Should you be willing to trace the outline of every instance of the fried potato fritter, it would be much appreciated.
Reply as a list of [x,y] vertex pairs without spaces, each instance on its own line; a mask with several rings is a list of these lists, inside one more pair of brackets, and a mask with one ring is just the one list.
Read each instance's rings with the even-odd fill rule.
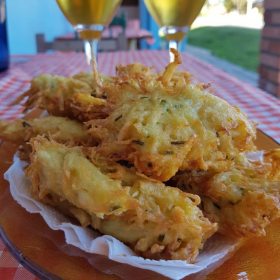
[[94,81],[89,74],[82,73],[69,78],[62,77],[47,74],[39,76],[32,80],[30,89],[17,99],[14,103],[17,103],[23,99],[28,97],[24,104],[26,110],[36,107],[45,110],[50,114],[57,116],[64,116],[77,119],[83,121],[102,116],[106,116],[107,115],[103,112],[106,101],[101,97],[96,96]]
[[40,138],[35,138],[32,142],[33,152],[27,174],[32,183],[32,192],[36,198],[52,205],[60,207],[64,202],[72,205],[72,214],[84,224],[88,221],[93,227],[103,233],[112,235],[131,246],[134,250],[143,256],[151,258],[183,259],[193,263],[204,242],[216,231],[216,225],[209,222],[203,215],[201,211],[197,206],[200,201],[198,196],[185,193],[176,188],[169,187],[157,181],[151,180],[117,164],[109,162],[96,156],[84,155],[81,148],[72,148]]
[[228,236],[233,235],[237,236],[264,235],[266,226],[276,219],[280,217],[280,173],[279,169],[280,163],[280,149],[275,150],[265,153],[264,158],[264,162],[250,162],[244,157],[240,157],[241,160],[235,166],[224,172],[211,174],[208,172],[191,172],[179,174],[174,178],[176,185],[189,192],[194,193],[201,196],[204,214],[212,221],[218,223],[220,232]]
[[0,139],[12,142],[16,144],[22,144],[29,141],[33,137],[40,135],[51,136],[55,140],[59,142],[66,143],[72,143],[73,145],[84,144],[89,143],[89,139],[87,131],[83,125],[79,122],[62,117],[48,116],[44,117],[38,118],[28,120],[20,119],[9,121],[0,120]]
[[173,50],[175,57],[175,61],[167,66],[163,73],[154,73],[151,68],[138,64],[117,67],[117,75],[113,77],[102,77],[102,84],[98,84],[92,75],[79,74],[69,78],[47,75],[39,76],[32,81],[31,88],[21,98],[29,96],[25,104],[26,108],[38,107],[47,110],[51,115],[66,116],[88,122],[89,130],[93,139],[100,141],[99,153],[106,157],[117,160],[127,160],[136,166],[137,171],[160,181],[167,181],[179,170],[224,170],[230,166],[237,153],[244,151],[251,151],[255,149],[253,142],[256,134],[255,125],[250,122],[245,115],[236,108],[231,106],[225,101],[215,96],[202,84],[194,85],[191,81],[189,73],[175,71],[181,60],[180,55]]
[[136,166],[137,171],[160,181],[167,181],[179,170],[225,170],[232,164],[234,159],[239,152],[255,150],[254,142],[256,135],[255,127],[240,110],[230,105],[225,101],[212,94],[202,85],[195,85],[191,83],[189,74],[182,72],[174,72],[175,67],[180,62],[167,66],[164,73],[156,74],[149,68],[139,64],[118,67],[116,77],[106,84],[107,101],[110,106],[107,117],[103,119],[94,119],[88,122],[89,130],[93,137],[100,141],[99,153],[107,157],[117,160],[127,160]]
[[255,125],[240,110],[214,95],[208,84],[194,84],[189,73],[175,70],[181,63],[180,56],[174,49],[175,61],[167,65],[162,73],[157,73],[151,68],[137,63],[124,66],[118,65],[115,77],[100,76],[95,66],[92,74],[81,73],[68,78],[49,75],[42,75],[32,80],[30,89],[17,99],[15,103],[24,100],[25,110],[37,108],[47,111],[49,116],[30,120],[0,121],[0,138],[18,144],[29,164],[25,172],[31,181],[32,194],[35,198],[74,218],[83,226],[90,226],[102,233],[111,235],[126,243],[141,256],[154,259],[180,259],[193,263],[206,240],[217,231],[232,238],[265,234],[265,227],[280,216],[280,149],[263,153],[262,160],[254,160],[256,131]]

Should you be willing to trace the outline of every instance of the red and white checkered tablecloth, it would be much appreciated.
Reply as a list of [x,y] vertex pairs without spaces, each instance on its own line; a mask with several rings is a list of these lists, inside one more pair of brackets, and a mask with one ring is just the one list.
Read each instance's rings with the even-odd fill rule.
[[[190,72],[199,80],[206,83],[210,82],[215,90],[215,94],[227,100],[230,104],[235,105],[248,114],[249,118],[253,120],[259,124],[259,128],[279,142],[280,142],[280,100],[275,98],[261,90],[243,82],[204,62],[185,53],[183,55],[183,65],[180,67]],[[84,59],[83,54],[71,53],[55,53],[51,54],[41,54],[33,56],[18,56],[13,58],[18,63],[13,63],[9,71],[0,75],[0,119],[11,119],[20,116],[22,108],[19,106],[9,106],[10,102],[14,100],[17,96],[29,87],[29,81],[35,76],[44,73],[50,73],[68,76],[88,69]],[[99,54],[99,69],[106,74],[114,74],[116,64],[124,64],[136,62],[140,62],[153,67],[157,70],[163,70],[167,63],[169,58],[166,51],[132,51],[126,52],[103,53]]]
[[[243,82],[208,64],[185,53],[183,55],[183,64],[180,68],[190,72],[201,82],[211,83],[215,91],[215,94],[226,100],[231,104],[239,107],[242,111],[246,112],[250,119],[258,123],[258,127],[277,141],[280,142],[280,100],[275,98],[261,90]],[[79,72],[88,70],[83,54],[71,53],[54,53],[50,54],[40,54],[33,56],[15,56],[9,71],[0,74],[0,119],[12,119],[22,116],[20,106],[11,106],[9,105],[15,98],[29,87],[30,80],[35,76],[44,73],[49,73],[67,76],[72,75]],[[114,74],[116,64],[125,64],[139,62],[149,66],[153,66],[156,70],[161,71],[167,65],[169,57],[167,51],[132,51],[128,52],[100,53],[98,59],[99,69],[105,74]],[[18,279],[23,280],[36,279],[28,272],[11,257],[0,240],[0,280]]]
[[3,280],[34,280],[39,279],[32,274],[32,273],[27,270],[21,265],[19,264],[17,260],[13,258],[8,250],[0,239],[0,279]]

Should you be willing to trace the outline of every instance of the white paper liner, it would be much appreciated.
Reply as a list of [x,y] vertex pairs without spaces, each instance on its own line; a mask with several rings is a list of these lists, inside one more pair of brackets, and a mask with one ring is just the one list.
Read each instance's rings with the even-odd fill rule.
[[246,152],[245,154],[248,160],[252,162],[258,162],[262,164],[264,163],[264,151],[255,151],[253,152]]
[[234,251],[237,246],[235,242],[217,234],[207,241],[195,264],[189,264],[184,261],[176,260],[153,260],[145,259],[136,255],[130,248],[112,236],[106,235],[101,236],[96,231],[72,224],[69,219],[52,208],[39,202],[32,198],[30,191],[30,182],[26,177],[23,170],[26,163],[22,161],[15,155],[13,163],[3,177],[10,183],[10,191],[14,199],[24,208],[31,213],[39,213],[51,229],[56,230],[63,230],[66,243],[75,246],[88,253],[107,256],[111,260],[158,273],[171,279],[181,279],[187,276],[216,266],[225,260],[229,253]]

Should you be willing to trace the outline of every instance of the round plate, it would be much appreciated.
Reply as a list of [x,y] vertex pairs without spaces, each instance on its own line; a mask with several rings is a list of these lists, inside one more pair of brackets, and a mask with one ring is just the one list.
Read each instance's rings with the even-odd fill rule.
[[[9,192],[9,187],[7,183],[3,178],[3,174],[8,168],[12,161],[12,156],[17,149],[14,145],[7,143],[2,143],[0,150],[0,170],[1,174],[0,179],[0,225],[1,229],[0,234],[7,247],[20,263],[36,275],[42,279],[91,279],[108,280],[124,278],[137,280],[138,279],[166,279],[157,274],[110,261],[102,256],[97,256],[91,264],[89,264],[86,253],[83,257],[77,255],[77,249],[69,247],[64,241],[63,232],[50,230],[43,220],[40,215],[28,213],[13,200]],[[276,279],[280,277],[280,268],[279,264],[280,254],[280,220],[278,220],[268,227],[266,237],[259,237],[248,240],[235,254],[222,265],[208,275],[207,279],[211,280],[252,279]],[[257,146],[261,149],[272,149],[280,146],[266,135],[259,131],[258,134]],[[186,279],[202,279],[195,277],[190,277]]]

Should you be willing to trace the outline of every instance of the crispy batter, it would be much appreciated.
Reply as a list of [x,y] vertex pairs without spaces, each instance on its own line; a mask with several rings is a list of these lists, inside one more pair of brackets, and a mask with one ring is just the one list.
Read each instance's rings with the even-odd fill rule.
[[[45,110],[52,116],[25,121],[0,122],[0,138],[20,144],[30,140],[31,146],[22,145],[25,156],[33,149],[27,174],[32,183],[32,192],[36,198],[75,218],[84,226],[90,225],[102,233],[110,234],[126,243],[142,256],[150,258],[179,259],[194,262],[205,241],[217,230],[217,223],[220,232],[228,236],[247,236],[264,234],[266,225],[280,216],[280,149],[264,153],[263,161],[250,161],[244,154],[256,150],[254,143],[256,135],[255,125],[238,109],[212,94],[210,84],[193,84],[189,72],[175,72],[181,61],[180,55],[174,50],[175,61],[169,64],[162,73],[155,73],[152,68],[139,64],[117,66],[115,78],[102,76],[95,71],[94,75],[81,73],[69,78],[47,75],[39,76],[32,81],[30,90],[23,94],[16,102],[28,97],[24,104],[27,110],[38,107]],[[161,182],[168,181],[173,187],[166,186]],[[200,200],[199,195],[202,200],[201,211],[198,207]],[[48,135],[49,140],[37,135]],[[79,121],[86,121],[85,126]]]
[[117,66],[117,77],[102,77],[102,83],[97,84],[92,75],[80,74],[67,78],[47,75],[39,76],[32,81],[31,89],[22,96],[29,96],[25,104],[26,108],[38,107],[47,110],[50,114],[66,116],[84,121],[88,120],[89,131],[94,139],[100,142],[99,153],[114,160],[126,160],[134,164],[138,172],[162,181],[168,180],[179,170],[224,170],[231,166],[235,156],[241,151],[247,151],[254,150],[255,126],[238,109],[231,106],[226,102],[210,93],[204,85],[195,85],[191,83],[190,74],[183,72],[175,72],[176,68],[181,62],[180,55],[174,49],[175,61],[169,64],[163,73],[154,73],[152,69],[139,64],[133,64],[125,66]]
[[102,97],[100,99],[96,94],[94,81],[92,79],[88,74],[82,73],[69,78],[51,75],[41,75],[32,80],[30,89],[18,98],[14,103],[18,103],[25,98],[28,97],[24,104],[26,110],[33,108],[38,108],[47,110],[51,114],[57,116],[65,116],[78,119],[83,121],[92,119],[93,118],[106,115],[104,109],[106,102]]
[[138,253],[146,257],[152,258],[181,259],[193,262],[206,239],[216,231],[216,225],[209,222],[204,216],[197,206],[200,201],[198,196],[185,193],[176,188],[168,187],[159,182],[151,180],[119,165],[105,160],[94,154],[85,156],[80,148],[69,148],[63,145],[39,138],[32,140],[33,152],[27,174],[32,183],[32,190],[36,198],[52,205],[62,207],[63,203],[72,205],[69,211],[84,224],[90,223],[96,229],[103,233],[112,235],[131,246]]
[[249,162],[246,158],[241,156],[235,166],[227,171],[219,173],[202,172],[198,173],[194,171],[177,175],[174,179],[176,185],[189,192],[197,194],[202,198],[203,211],[210,220],[219,223],[219,231],[227,235],[243,236],[258,235],[264,235],[266,226],[276,219],[280,217],[280,173],[279,169],[280,163],[280,149],[265,153],[264,158],[264,162]]
[[0,139],[12,142],[16,144],[22,144],[29,141],[33,137],[40,135],[50,136],[53,139],[59,142],[68,143],[74,145],[85,144],[83,145],[89,144],[89,139],[87,131],[83,125],[79,122],[62,117],[49,116],[27,120],[21,119],[9,121],[0,120]]
[[255,127],[239,109],[231,106],[225,101],[213,95],[202,85],[195,85],[190,82],[190,75],[183,72],[173,72],[180,61],[175,62],[167,66],[163,74],[154,74],[151,69],[139,64],[118,67],[116,76],[106,86],[108,106],[108,117],[104,119],[95,119],[88,122],[89,130],[93,137],[100,141],[99,153],[115,160],[127,160],[133,164],[139,172],[156,179],[163,181],[170,179],[179,170],[225,170],[231,165],[238,152],[254,150]]

